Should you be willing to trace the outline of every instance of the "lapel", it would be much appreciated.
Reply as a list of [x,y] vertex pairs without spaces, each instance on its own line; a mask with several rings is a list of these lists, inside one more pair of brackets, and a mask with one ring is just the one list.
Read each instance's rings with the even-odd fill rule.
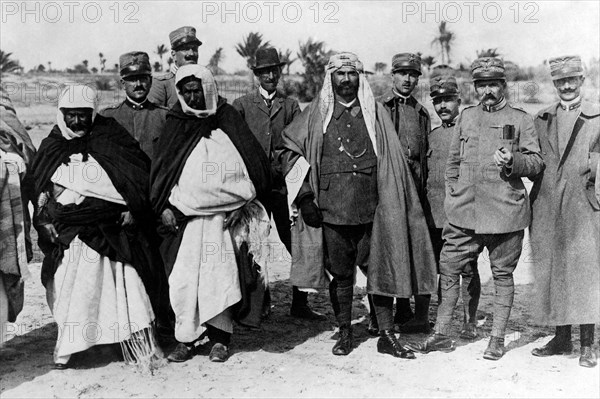
[[275,116],[281,109],[283,105],[284,99],[280,97],[278,91],[273,99],[273,100],[270,111],[270,117],[272,120]]
[[560,161],[558,167],[562,167],[572,148],[576,139],[584,124],[584,122],[580,114],[576,119],[573,125],[574,126],[570,126],[568,132],[571,132],[569,140],[562,155],[561,154]]
[[538,117],[546,121],[546,129],[544,129],[543,134],[544,138],[547,142],[553,154],[559,159],[560,154],[558,152],[558,136],[556,116],[556,108],[559,104],[554,104],[554,105],[543,111]]
[[254,92],[254,96],[253,101],[254,102],[256,107],[268,116],[270,116],[270,112],[268,107],[266,105],[258,89]]

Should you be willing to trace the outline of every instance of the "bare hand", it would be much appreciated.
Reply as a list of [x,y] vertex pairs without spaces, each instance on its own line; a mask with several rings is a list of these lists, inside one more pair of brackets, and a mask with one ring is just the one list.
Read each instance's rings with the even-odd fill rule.
[[512,164],[513,158],[513,153],[504,147],[502,147],[494,152],[494,160],[497,166],[501,168],[504,167],[508,167]]
[[53,224],[49,223],[48,224],[42,225],[41,228],[44,233],[46,237],[48,237],[51,243],[56,243],[58,238],[58,234]]
[[120,220],[122,228],[123,227],[133,225],[135,224],[135,221],[131,213],[132,212],[127,211],[122,213],[121,216]]
[[169,209],[165,209],[162,214],[161,217],[161,221],[163,225],[169,228],[172,232],[176,232],[178,229],[177,222],[173,212]]

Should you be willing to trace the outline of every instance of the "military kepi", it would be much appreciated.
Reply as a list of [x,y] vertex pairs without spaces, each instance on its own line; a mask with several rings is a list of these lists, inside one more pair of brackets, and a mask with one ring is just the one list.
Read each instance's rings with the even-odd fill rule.
[[416,72],[421,76],[421,58],[418,54],[406,53],[401,53],[393,56],[392,61],[392,73],[402,70],[411,70]]
[[483,57],[479,58],[472,62],[471,69],[472,77],[473,81],[488,80],[506,80],[504,63],[501,59],[493,57]]
[[578,76],[583,76],[583,71],[582,62],[580,56],[572,55],[574,56],[563,56],[549,59],[548,64],[549,64],[551,77],[554,80]]
[[189,26],[185,26],[172,31],[169,35],[171,45],[171,49],[176,51],[179,47],[185,44],[194,44],[198,46],[202,45],[201,41],[197,39],[196,34],[196,28]]
[[285,62],[281,62],[277,50],[274,48],[264,48],[256,51],[255,60],[255,64],[251,68],[252,70],[256,70],[278,66],[280,67],[285,65]]
[[455,77],[446,75],[439,75],[431,78],[430,81],[430,95],[432,99],[442,97],[457,96],[459,92],[458,89],[458,85]]
[[150,63],[148,54],[144,52],[139,51],[135,51],[126,53],[120,56],[119,61],[120,69],[120,73],[121,77],[125,77],[139,75],[151,75],[152,71]]

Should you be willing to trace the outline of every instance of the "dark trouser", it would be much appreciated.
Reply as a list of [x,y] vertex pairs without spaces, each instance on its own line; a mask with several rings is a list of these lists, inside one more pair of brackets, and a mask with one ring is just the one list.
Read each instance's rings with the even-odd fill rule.
[[[580,339],[581,347],[592,346],[594,338],[595,332],[595,324],[580,324]],[[556,326],[556,336],[560,341],[565,342],[571,342],[571,333],[572,325],[563,325],[561,326]]]
[[470,265],[476,265],[477,259],[484,247],[488,248],[491,269],[495,287],[493,324],[491,334],[495,337],[503,338],[514,298],[514,286],[513,273],[519,259],[522,249],[523,230],[515,232],[500,234],[476,234],[473,230],[465,229],[447,223],[442,234],[445,241],[441,254],[440,263],[442,302],[438,308],[437,319],[435,329],[437,333],[449,334],[453,311],[457,303],[460,291],[460,274]]
[[[339,326],[350,326],[352,318],[352,306],[354,279],[357,265],[364,269],[368,262],[372,224],[354,225],[335,225],[324,223],[323,228],[324,244],[326,256],[326,267],[333,277],[329,290],[333,309]],[[393,328],[392,305],[392,298],[387,298],[374,295],[373,297],[380,329],[389,329]]]
[[213,345],[216,343],[220,343],[226,346],[229,346],[231,337],[231,333],[229,333],[211,325],[207,323],[206,326],[207,330],[207,334],[209,339]]

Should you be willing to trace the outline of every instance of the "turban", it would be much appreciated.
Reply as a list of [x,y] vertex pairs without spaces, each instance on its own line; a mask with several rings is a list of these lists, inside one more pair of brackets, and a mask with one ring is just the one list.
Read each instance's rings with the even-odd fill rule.
[[332,73],[343,67],[349,67],[355,69],[359,74],[359,86],[357,96],[363,115],[366,126],[376,154],[377,154],[376,138],[375,133],[376,109],[375,99],[369,84],[364,75],[363,63],[358,58],[355,54],[347,52],[336,54],[331,56],[325,70],[326,73],[319,99],[319,109],[323,119],[323,134],[325,134],[332,117],[335,104],[335,95],[333,89],[331,77]]
[[[205,67],[195,64],[183,65],[176,71],[175,82],[177,86],[177,95],[183,111],[186,114],[202,118],[212,115],[216,113],[218,98],[218,91],[215,79],[210,71]],[[182,80],[192,76],[200,80],[203,90],[205,100],[206,108],[205,110],[196,110],[188,106],[185,102],[182,95],[180,94],[178,85]]]
[[68,140],[77,137],[81,137],[84,133],[76,133],[67,127],[64,119],[64,115],[61,111],[65,109],[84,108],[88,108],[92,109],[92,121],[95,116],[97,93],[92,87],[81,84],[66,86],[61,94],[58,102],[57,123],[63,137]]

